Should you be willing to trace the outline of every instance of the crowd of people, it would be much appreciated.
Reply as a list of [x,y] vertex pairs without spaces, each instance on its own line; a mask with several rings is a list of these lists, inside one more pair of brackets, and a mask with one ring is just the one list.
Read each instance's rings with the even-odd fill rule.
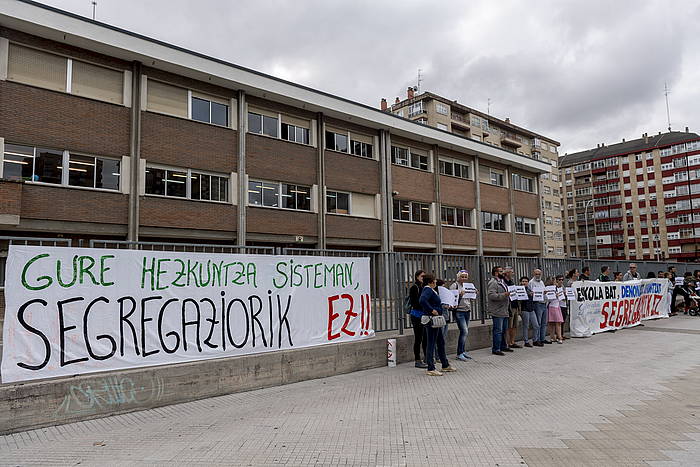
[[[544,277],[541,269],[537,268],[532,271],[531,277],[523,276],[516,282],[512,266],[494,266],[485,291],[486,314],[492,319],[492,355],[503,356],[518,349],[540,347],[556,343],[563,344],[569,337],[564,335],[565,324],[568,320],[568,300],[560,294],[548,296],[538,292],[551,285],[560,290],[571,287],[575,281],[624,282],[643,279],[633,262],[625,273],[611,271],[608,266],[602,266],[598,278],[592,279],[590,267],[569,270],[565,275]],[[409,290],[407,306],[414,334],[413,349],[416,367],[427,370],[429,376],[438,376],[457,370],[449,364],[446,347],[448,323],[456,321],[459,331],[455,357],[462,362],[471,359],[467,351],[467,341],[474,298],[469,298],[463,284],[470,283],[468,270],[460,270],[449,288],[445,288],[446,282],[422,270],[417,270],[414,276],[415,280]],[[700,286],[700,270],[685,273],[682,282],[678,280],[675,266],[669,266],[667,271],[649,272],[646,277],[670,280],[671,300],[671,317],[681,312],[700,316],[700,298],[695,289]],[[527,295],[512,299],[512,286],[522,285]],[[522,345],[516,344],[519,323],[522,327]],[[447,303],[443,297],[455,296],[453,303]],[[436,369],[436,355],[441,365],[441,370]]]

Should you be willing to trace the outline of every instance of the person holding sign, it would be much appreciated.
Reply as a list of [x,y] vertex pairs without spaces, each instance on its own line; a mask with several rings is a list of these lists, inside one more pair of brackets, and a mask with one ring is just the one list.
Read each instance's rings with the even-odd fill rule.
[[[548,325],[550,337],[551,343],[555,341],[559,344],[563,344],[563,340],[561,334],[561,325],[563,322],[563,318],[560,306],[560,301],[556,292],[556,285],[558,280],[552,277],[547,279],[546,287],[547,289],[547,301]],[[554,291],[550,290],[554,287]]]
[[469,283],[469,273],[465,270],[460,270],[457,274],[455,282],[449,287],[453,292],[457,291],[458,297],[458,302],[454,312],[455,319],[459,329],[459,334],[457,346],[457,359],[461,361],[466,361],[471,359],[467,352],[467,346],[468,328],[472,306],[471,305],[471,300],[468,295],[466,289],[466,285],[469,284],[470,288],[474,290],[474,299],[476,295],[476,290],[473,284]]
[[427,348],[427,339],[424,333],[424,327],[421,323],[422,312],[422,308],[419,301],[423,287],[423,278],[426,272],[422,270],[417,270],[414,275],[415,282],[409,290],[409,300],[411,305],[410,318],[414,336],[414,341],[413,348],[416,368],[427,368],[427,364],[421,360],[421,346],[425,357]]
[[[423,315],[421,319],[427,338],[427,344],[426,361],[428,366],[427,375],[432,376],[443,376],[443,372],[452,372],[456,371],[448,362],[445,350],[445,342],[441,327],[433,327],[431,318],[442,314],[442,304],[439,296],[436,290],[437,286],[436,278],[429,274],[423,276],[423,287],[419,301],[422,308]],[[436,349],[442,365],[442,371],[436,370],[434,357]]]
[[503,267],[495,266],[492,270],[492,277],[487,286],[487,301],[486,312],[492,316],[492,334],[493,338],[492,345],[492,354],[501,356],[505,356],[504,352],[514,352],[507,347],[505,332],[508,324],[510,300],[510,294],[504,281]]
[[533,299],[535,312],[539,326],[539,331],[535,337],[535,341],[544,344],[551,344],[551,341],[546,340],[547,324],[547,308],[544,295],[545,285],[542,279],[542,271],[539,269],[534,269],[533,276],[530,280],[528,285],[533,295]]
[[509,349],[518,348],[522,348],[515,343],[515,337],[517,333],[517,326],[520,314],[520,310],[517,291],[518,287],[514,282],[513,273],[513,268],[510,266],[506,266],[504,273],[504,281],[508,287],[508,291],[511,293],[510,297],[509,321],[506,333],[506,339]]
[[537,341],[533,342],[529,337],[529,328],[531,323],[532,325],[533,334],[536,340],[539,333],[539,324],[534,309],[534,303],[532,299],[532,291],[528,288],[529,279],[524,275],[520,280],[520,284],[525,290],[527,299],[523,300],[519,299],[523,328],[523,339],[525,347],[544,346]]

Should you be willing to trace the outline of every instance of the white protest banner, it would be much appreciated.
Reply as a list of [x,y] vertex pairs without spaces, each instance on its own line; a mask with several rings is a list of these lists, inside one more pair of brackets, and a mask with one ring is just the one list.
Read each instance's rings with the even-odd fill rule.
[[517,301],[518,299],[518,294],[517,290],[518,286],[514,285],[511,285],[507,287],[508,292],[510,292],[510,293],[509,297],[510,301]]
[[249,354],[356,340],[372,336],[369,258],[244,255],[24,246],[10,245],[7,261],[5,288],[5,319],[3,328],[2,383]]
[[575,299],[570,302],[570,320],[571,336],[576,337],[586,337],[603,331],[636,326],[643,320],[668,317],[670,306],[670,297],[668,293],[669,281],[665,279],[646,279],[626,282],[575,282],[572,287],[575,293]]
[[556,286],[546,286],[544,290],[545,296],[545,298],[549,300],[553,300],[557,299]]
[[464,283],[463,286],[464,292],[465,290],[464,298],[469,299],[476,299],[477,291],[473,283]]

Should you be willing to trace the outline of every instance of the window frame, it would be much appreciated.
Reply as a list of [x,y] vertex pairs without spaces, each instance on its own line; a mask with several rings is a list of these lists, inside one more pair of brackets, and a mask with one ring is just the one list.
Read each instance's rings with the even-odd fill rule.
[[[325,199],[326,213],[329,214],[344,216],[353,216],[352,205],[352,193],[343,191],[335,190],[330,190],[326,189]],[[331,194],[334,194],[336,199],[336,211],[337,209],[337,195],[346,195],[348,199],[347,203],[348,207],[347,213],[337,212],[331,211],[328,206],[328,200]]]
[[[446,206],[440,205],[440,225],[444,227],[452,227],[466,229],[474,229],[473,222],[472,213],[475,210],[461,207],[450,206]],[[443,220],[443,212],[448,210],[452,212],[452,216],[454,220],[453,224],[447,223]],[[458,215],[462,210],[463,212],[464,219],[468,219],[469,225],[459,225],[458,219]]]
[[[392,205],[392,220],[395,222],[407,222],[425,225],[432,225],[433,223],[432,203],[428,202],[417,201],[401,199],[394,198]],[[425,205],[428,207],[428,221],[414,220],[413,215],[414,205],[424,205],[419,207],[422,211]],[[401,203],[408,203],[408,211],[409,219],[398,219],[394,217],[396,203],[399,203],[399,210],[401,210]]]
[[[499,213],[495,213],[487,211],[481,211],[481,226],[482,230],[498,232],[509,232],[508,214]],[[496,229],[492,227],[486,227],[486,217],[490,218],[489,219],[488,223],[493,226],[494,223],[493,216],[501,216],[501,219],[498,223],[503,222],[503,229]]]
[[[392,164],[404,167],[411,169],[419,170],[423,172],[433,172],[433,168],[431,162],[431,158],[429,154],[425,155],[417,152],[416,153],[412,152],[410,147],[406,147],[393,145],[391,147],[391,162]],[[398,159],[395,154],[395,150],[406,150],[406,164],[404,164],[397,162]],[[418,167],[414,166],[414,156],[417,158],[425,158],[425,163],[426,167],[425,169]]]
[[[247,182],[245,205],[250,207],[270,209],[275,209],[298,212],[307,212],[311,213],[315,212],[315,208],[314,204],[315,200],[313,186],[302,185],[300,184],[288,182],[273,181],[257,179],[248,179]],[[263,204],[250,204],[250,183],[255,182],[263,184],[276,185],[277,189],[277,201],[278,206],[268,206],[264,204],[264,197],[260,198]],[[308,188],[309,200],[309,210],[305,209],[282,207],[283,199],[284,186],[293,186],[297,188]]]
[[[217,101],[218,100],[226,100],[222,98],[217,98],[214,96],[208,96],[188,89],[188,119],[196,122],[208,124],[223,128],[231,128],[231,107],[230,102],[225,104]],[[195,99],[209,103],[209,121],[195,119],[193,115],[194,107],[194,101]],[[212,112],[213,104],[217,104],[226,108],[226,124],[224,125],[212,122]]]
[[[439,158],[438,165],[439,175],[445,176],[452,177],[464,180],[473,180],[473,164],[468,161],[461,161],[450,159]],[[466,167],[468,173],[466,177],[455,175],[455,167],[457,166]],[[448,164],[452,166],[452,174],[445,173],[443,170],[443,166],[447,166]],[[461,173],[465,169],[460,169]]]
[[[196,169],[179,167],[160,164],[155,164],[147,163],[143,173],[144,177],[142,192],[144,196],[161,198],[185,200],[189,201],[222,204],[233,204],[233,191],[231,185],[231,178],[229,174],[225,174]],[[162,195],[161,194],[149,193],[146,191],[147,187],[146,180],[146,172],[149,168],[161,170],[180,172],[186,173],[186,189],[184,197],[174,196],[167,195],[167,184],[166,187],[166,194]],[[191,197],[192,183],[192,173],[199,175],[207,175],[227,179],[227,201],[196,199]]]
[[[525,216],[515,216],[515,233],[526,235],[538,235],[537,231],[538,221],[537,219],[524,217]],[[532,232],[527,232],[526,226],[532,226]],[[519,223],[521,224],[522,230],[519,230]]]
[[[505,172],[498,169],[495,169],[491,167],[489,167],[489,182],[492,186],[496,186],[506,188],[505,179],[506,179]],[[500,179],[501,183],[499,184],[494,182],[494,175],[501,178]]]

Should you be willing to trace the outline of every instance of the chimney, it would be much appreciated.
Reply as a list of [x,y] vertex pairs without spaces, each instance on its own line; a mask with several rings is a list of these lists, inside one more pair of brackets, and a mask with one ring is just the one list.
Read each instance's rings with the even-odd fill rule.
[[506,123],[510,123],[510,121],[509,117],[506,117],[505,120]]
[[644,136],[644,143],[647,144],[648,144],[648,137],[647,133],[644,133],[643,138]]
[[622,138],[622,143],[624,143],[625,142],[625,138]]
[[685,132],[688,133],[689,132],[689,128],[687,125],[685,128]]
[[395,101],[395,105],[396,104],[400,103],[400,101],[399,97],[396,97]]
[[384,98],[381,99],[380,107],[382,111],[386,111],[388,107],[387,100]]
[[415,92],[413,87],[408,87],[407,90],[407,98],[409,99],[413,99],[415,94],[413,93]]

